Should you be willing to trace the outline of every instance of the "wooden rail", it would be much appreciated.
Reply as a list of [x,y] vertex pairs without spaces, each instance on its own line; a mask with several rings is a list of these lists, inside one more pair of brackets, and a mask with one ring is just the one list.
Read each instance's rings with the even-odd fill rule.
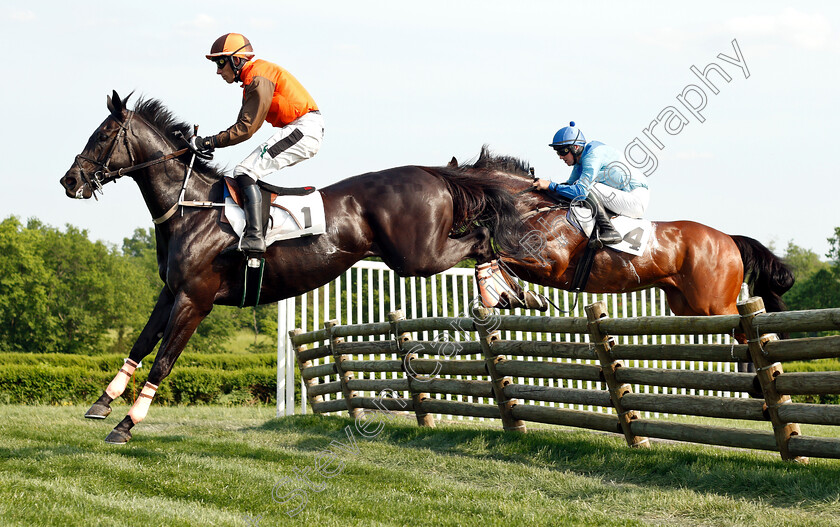
[[[526,422],[578,427],[623,435],[630,446],[647,447],[651,438],[744,448],[778,451],[783,459],[807,463],[807,457],[840,458],[840,428],[833,438],[805,436],[799,425],[840,426],[840,405],[794,403],[790,396],[840,394],[840,372],[784,373],[783,362],[840,357],[840,336],[778,340],[772,332],[840,330],[840,309],[765,314],[761,298],[752,298],[739,304],[739,314],[709,317],[645,317],[625,319],[610,318],[603,301],[586,306],[587,318],[500,316],[478,309],[475,318],[433,318],[406,320],[399,311],[389,315],[389,322],[341,326],[331,323],[324,329],[308,333],[290,332],[309,403],[316,414],[345,411],[358,418],[366,411],[413,412],[420,426],[435,426],[435,415],[501,420],[505,430],[526,432]],[[615,335],[706,335],[741,335],[746,343],[721,344],[697,343],[616,344]],[[676,369],[666,364],[683,361],[734,363],[752,362],[757,372],[747,373]],[[655,418],[658,414],[699,416],[732,420],[733,426],[696,425]],[[501,331],[540,333],[542,340],[500,340]],[[767,430],[737,428],[737,420],[766,421]],[[449,336],[440,340],[412,340],[420,331]],[[743,397],[723,397],[731,391]],[[358,340],[363,336],[381,340]]]

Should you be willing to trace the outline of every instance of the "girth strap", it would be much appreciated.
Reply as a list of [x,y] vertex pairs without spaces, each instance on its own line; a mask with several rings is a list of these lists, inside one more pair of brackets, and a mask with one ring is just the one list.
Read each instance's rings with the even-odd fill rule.
[[[597,249],[590,247],[588,241],[578,262],[572,282],[571,287],[571,291],[577,293],[582,292],[586,287],[593,266],[595,254],[597,253]],[[592,237],[596,237],[596,230],[593,229]]]
[[252,261],[257,261],[257,258],[247,258],[243,280],[243,292],[239,307],[240,308],[247,306],[255,306],[259,304],[260,294],[262,285],[265,259],[260,257],[258,267],[252,267]]
[[179,206],[198,208],[224,207],[226,203],[218,203],[207,201],[200,201],[187,200],[183,201],[180,201],[174,204],[168,211],[158,218],[153,219],[154,224],[160,224],[165,222],[169,219],[176,213]]

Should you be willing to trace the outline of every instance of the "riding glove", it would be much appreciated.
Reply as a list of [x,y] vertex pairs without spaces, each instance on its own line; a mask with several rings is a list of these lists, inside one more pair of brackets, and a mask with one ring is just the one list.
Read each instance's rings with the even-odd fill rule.
[[195,150],[200,153],[208,153],[213,151],[215,147],[214,144],[213,137],[202,137],[198,135],[191,137],[189,142],[191,147]]

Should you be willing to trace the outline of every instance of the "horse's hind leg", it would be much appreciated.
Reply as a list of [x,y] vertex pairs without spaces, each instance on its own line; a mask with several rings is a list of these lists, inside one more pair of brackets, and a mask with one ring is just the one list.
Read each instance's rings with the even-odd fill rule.
[[172,367],[200,322],[205,318],[212,308],[212,301],[205,308],[199,305],[184,293],[179,293],[174,302],[160,349],[150,370],[146,383],[137,399],[129,411],[127,416],[116,426],[106,438],[106,442],[113,444],[124,444],[131,439],[131,428],[145,418],[153,398],[161,382],[171,371]]
[[172,293],[165,285],[160,293],[156,304],[146,324],[132,348],[129,355],[124,364],[100,397],[85,414],[85,418],[103,419],[111,413],[110,403],[124,392],[128,382],[141,360],[150,354],[163,335],[163,331],[169,318],[174,300]]

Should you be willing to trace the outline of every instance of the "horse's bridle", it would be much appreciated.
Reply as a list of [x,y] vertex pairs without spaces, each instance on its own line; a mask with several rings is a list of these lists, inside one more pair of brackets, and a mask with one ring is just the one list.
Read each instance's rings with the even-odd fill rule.
[[[190,148],[184,148],[146,162],[134,164],[134,159],[128,139],[128,133],[130,129],[130,124],[135,112],[128,112],[128,117],[120,125],[120,129],[115,136],[103,161],[94,160],[81,154],[75,156],[74,165],[79,165],[79,171],[84,181],[91,189],[94,198],[98,200],[96,196],[96,190],[103,194],[103,185],[119,178],[131,172],[170,160],[188,152]],[[129,158],[130,166],[111,171],[108,165],[121,138],[124,143]],[[86,172],[79,161],[80,159],[99,167],[91,176]],[[82,191],[81,187],[77,192],[77,198]]]

